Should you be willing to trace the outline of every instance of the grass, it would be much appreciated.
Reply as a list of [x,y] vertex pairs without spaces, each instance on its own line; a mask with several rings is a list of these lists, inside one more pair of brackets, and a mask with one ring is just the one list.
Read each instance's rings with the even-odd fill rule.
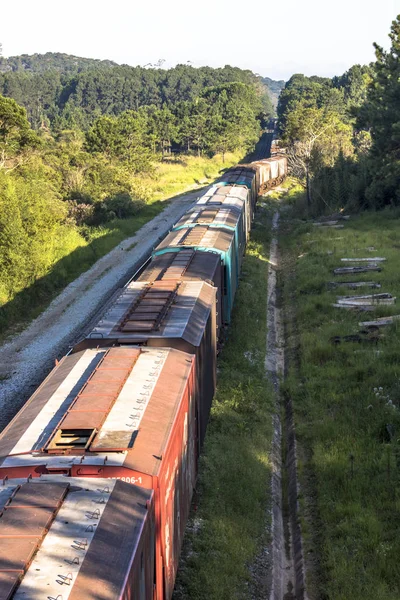
[[[216,178],[220,170],[238,162],[240,154],[228,154],[224,164],[219,154],[212,158],[198,157],[186,157],[159,164],[152,179],[143,178],[140,185],[146,189],[147,204],[134,217],[127,219],[117,219],[104,225],[80,230],[72,228],[67,232],[63,231],[63,238],[59,241],[55,253],[53,265],[48,273],[20,292],[0,308],[0,342],[9,336],[14,335],[40,314],[65,287],[86,271],[100,258],[109,252],[123,240],[134,235],[141,227],[160,213],[167,205],[168,199],[179,193],[204,185]],[[133,244],[126,249],[133,249]]]
[[265,377],[267,273],[270,238],[270,217],[267,210],[259,209],[245,259],[228,340],[218,360],[218,386],[200,465],[198,492],[195,502],[197,506],[185,535],[185,547],[174,598],[196,600],[229,600],[249,597],[248,586],[250,575],[249,567],[260,549],[267,541],[261,533],[265,530],[269,497],[271,468],[269,457],[271,447],[273,402],[272,390]]
[[[381,292],[388,292],[400,298],[399,252],[400,246],[400,211],[389,210],[378,213],[367,212],[351,218],[344,229],[323,229],[291,219],[294,213],[287,212],[280,240],[284,262],[283,287],[292,360],[284,389],[292,398],[301,459],[299,465],[303,527],[307,555],[316,557],[308,583],[310,598],[324,598],[332,600],[398,600],[400,596],[400,538],[398,534],[400,523],[400,363],[399,326],[394,326],[383,330],[384,337],[377,345],[352,343],[332,344],[332,336],[358,333],[358,322],[400,312],[400,307],[377,307],[373,313],[348,312],[331,306],[337,295],[370,293],[369,290],[354,292],[344,288],[330,289],[327,282],[336,280],[372,280],[382,283]],[[386,256],[382,272],[351,276],[333,276],[332,269],[342,265],[340,257]],[[374,246],[377,251],[369,252],[366,248]]]
[[154,175],[150,178],[141,178],[141,185],[146,187],[149,191],[151,201],[163,200],[180,193],[185,190],[194,188],[201,185],[205,185],[213,181],[219,174],[221,170],[226,169],[240,161],[242,154],[239,152],[226,154],[224,162],[221,155],[216,155],[210,158],[191,156],[173,156],[158,164]]

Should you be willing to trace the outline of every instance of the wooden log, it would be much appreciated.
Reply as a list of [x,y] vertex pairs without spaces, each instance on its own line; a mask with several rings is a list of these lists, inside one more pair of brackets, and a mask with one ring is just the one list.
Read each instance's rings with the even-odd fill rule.
[[382,271],[382,267],[378,266],[378,264],[371,264],[360,266],[344,267],[340,267],[333,270],[334,275],[349,274],[355,274],[373,271],[377,271],[378,272]]
[[356,305],[344,304],[334,303],[330,306],[337,308],[340,308],[348,310],[359,311],[371,311],[376,309],[376,306],[372,305]]
[[334,287],[346,287],[352,289],[356,289],[365,287],[378,289],[381,288],[381,284],[379,283],[374,282],[370,281],[350,282],[345,282],[341,281],[343,282],[329,282],[329,286]]
[[390,294],[386,293],[382,293],[378,294],[374,294],[353,296],[342,296],[337,298],[337,304],[354,306],[367,305],[393,305],[396,301],[396,297],[394,297]]
[[358,262],[377,263],[386,261],[386,258],[380,257],[371,257],[369,258],[341,258],[342,263],[343,262]]
[[400,315],[394,315],[392,316],[379,318],[375,320],[371,321],[359,322],[359,326],[362,327],[371,328],[375,328],[387,326],[394,324],[396,321],[400,319]]
[[321,226],[325,227],[337,225],[338,223],[338,221],[336,220],[331,220],[333,221],[318,222],[314,222],[313,225],[318,227]]

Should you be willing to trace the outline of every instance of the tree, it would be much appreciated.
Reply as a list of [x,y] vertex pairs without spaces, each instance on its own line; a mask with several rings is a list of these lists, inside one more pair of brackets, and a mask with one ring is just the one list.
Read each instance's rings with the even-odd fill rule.
[[370,202],[376,206],[380,206],[393,203],[400,204],[400,58],[400,14],[392,24],[390,34],[391,46],[390,50],[386,52],[375,43],[376,61],[372,75],[372,81],[368,91],[367,104],[360,114],[360,124],[371,129],[372,145],[370,155],[370,170],[372,177],[372,181],[366,193]]
[[341,120],[336,112],[328,109],[318,108],[306,108],[300,103],[296,110],[289,112],[286,119],[285,140],[288,144],[288,160],[295,176],[304,182],[309,206],[312,200],[311,191],[311,178],[320,169],[325,166],[333,166],[339,153],[346,155],[351,154],[352,150],[351,138],[352,134],[352,128]]
[[25,109],[20,106],[12,99],[0,96],[0,169],[12,170],[21,165],[28,149],[36,148],[40,143],[38,136],[31,129],[27,118]]

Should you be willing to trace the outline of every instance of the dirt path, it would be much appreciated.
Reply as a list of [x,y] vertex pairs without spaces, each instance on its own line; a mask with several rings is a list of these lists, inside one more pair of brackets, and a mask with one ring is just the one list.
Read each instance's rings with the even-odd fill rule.
[[278,245],[279,213],[275,212],[273,219],[268,276],[267,317],[267,350],[265,362],[265,370],[274,387],[276,412],[273,416],[273,436],[271,457],[272,465],[271,492],[272,497],[271,528],[272,540],[271,544],[272,566],[272,576],[269,600],[306,600],[303,551],[301,531],[298,516],[298,492],[296,440],[291,403],[289,399],[285,401],[284,410],[285,415],[282,419],[282,401],[280,382],[285,373],[285,365],[283,312],[279,302],[278,271],[281,266]]
[[203,191],[197,190],[175,197],[162,213],[146,224],[132,238],[127,238],[106,255],[97,261],[91,268],[70,284],[63,291],[38,318],[33,321],[25,330],[10,341],[0,346],[0,431],[4,428],[52,367],[56,358],[60,358],[94,314],[99,311],[109,298],[140,266],[146,259],[155,245],[162,239],[171,227],[184,213]]

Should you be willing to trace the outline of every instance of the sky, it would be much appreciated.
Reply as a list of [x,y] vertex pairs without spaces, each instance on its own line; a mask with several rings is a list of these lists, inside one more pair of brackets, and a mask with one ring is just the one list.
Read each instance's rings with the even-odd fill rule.
[[163,68],[190,61],[193,66],[208,65],[214,67],[229,65],[250,69],[263,76],[287,80],[294,72],[309,75],[331,76],[341,74],[355,63],[365,64],[374,60],[373,42],[388,48],[391,21],[400,13],[400,0],[337,0],[329,3],[323,0],[250,0],[202,0],[195,2],[188,0],[102,0],[21,0],[17,3],[3,2],[0,13],[0,41],[3,45],[3,56],[51,52],[60,52],[92,58],[109,59],[119,63],[142,66],[164,60]]

